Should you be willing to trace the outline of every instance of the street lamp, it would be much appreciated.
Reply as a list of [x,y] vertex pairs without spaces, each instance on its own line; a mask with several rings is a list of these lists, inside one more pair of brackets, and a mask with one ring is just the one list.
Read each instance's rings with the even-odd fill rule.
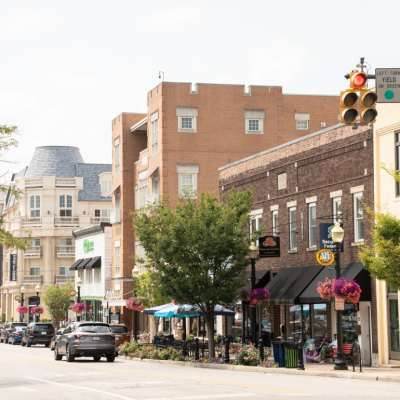
[[[347,363],[343,351],[343,339],[342,316],[342,311],[336,311],[337,325],[337,356],[335,361],[334,370],[348,370]],[[343,240],[344,235],[344,231],[341,227],[339,222],[336,222],[334,227],[331,232],[332,234],[332,239],[336,246],[336,262],[335,266],[336,272],[336,279],[340,279],[341,275],[340,262],[340,247]]]
[[[20,300],[21,307],[24,306],[24,297],[25,289],[23,285],[20,290],[21,294],[21,302]],[[23,322],[22,315],[21,313],[20,318],[20,322]]]
[[[82,281],[80,277],[78,276],[76,280],[77,291],[78,293],[77,303],[80,303],[80,288],[82,284]],[[80,322],[81,316],[79,315],[77,315],[77,322]]]
[[[36,292],[36,299],[37,297],[36,305],[38,308],[39,304],[39,297],[40,289],[41,289],[39,284],[37,284],[35,288]],[[37,315],[39,314],[35,315],[35,322],[39,322],[39,315]]]
[[[256,243],[252,242],[251,243],[249,250],[249,257],[251,261],[252,268],[251,273],[251,290],[255,290],[255,262],[257,258],[259,253],[259,248],[254,244]],[[256,320],[256,308],[252,306],[251,317],[251,333],[252,341],[257,347],[257,341]]]

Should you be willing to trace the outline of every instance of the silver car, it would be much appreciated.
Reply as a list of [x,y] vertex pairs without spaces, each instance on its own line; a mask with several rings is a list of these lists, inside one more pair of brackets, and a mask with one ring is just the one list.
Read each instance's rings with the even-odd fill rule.
[[115,361],[116,348],[115,335],[108,324],[95,322],[73,322],[65,329],[62,335],[56,337],[55,341],[54,354],[55,360],[61,360],[65,355],[67,362],[73,362],[76,357],[93,357],[94,361],[99,361],[102,357],[106,357],[108,363]]

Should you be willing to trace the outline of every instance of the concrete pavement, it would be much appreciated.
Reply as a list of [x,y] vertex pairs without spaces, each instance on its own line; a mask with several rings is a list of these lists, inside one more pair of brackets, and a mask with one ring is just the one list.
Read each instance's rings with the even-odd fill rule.
[[260,399],[286,399],[293,396],[305,398],[326,400],[342,398],[363,399],[376,399],[382,397],[386,399],[400,399],[400,383],[372,381],[362,381],[350,379],[339,379],[316,376],[287,375],[279,373],[271,374],[225,370],[205,369],[130,361],[118,359],[113,363],[95,362],[90,359],[79,359],[75,362],[55,361],[50,350],[41,346],[34,346],[30,348],[0,344],[0,398],[17,400],[26,398],[43,400],[52,399],[99,399],[154,400],[239,399],[243,398]]

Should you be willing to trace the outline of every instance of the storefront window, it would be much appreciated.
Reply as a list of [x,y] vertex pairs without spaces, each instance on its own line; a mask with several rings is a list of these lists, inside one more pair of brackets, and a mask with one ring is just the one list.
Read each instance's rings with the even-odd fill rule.
[[271,328],[270,311],[270,306],[262,306],[261,309],[262,328],[262,332],[264,333],[267,332],[271,332]]
[[236,304],[234,309],[235,313],[235,317],[232,319],[233,323],[232,330],[232,335],[234,338],[234,342],[237,343],[241,343],[242,339],[242,328],[243,320],[242,305],[240,304]]
[[301,312],[301,305],[296,305],[288,307],[287,308],[289,312],[288,315],[288,319],[286,336],[287,340],[290,340],[299,341],[299,340],[301,336],[301,323],[302,319]]
[[358,336],[356,335],[355,328],[358,325],[357,320],[357,311],[353,310],[342,311],[343,337],[343,343],[351,344],[352,343],[358,339]]
[[322,304],[314,304],[313,307],[313,336],[317,341],[328,337],[327,326],[327,304],[326,303]]
[[95,301],[95,306],[94,304],[95,310],[94,309],[95,314],[93,315],[95,315],[94,320],[100,322],[104,321],[103,320],[103,309],[102,302],[100,301]]

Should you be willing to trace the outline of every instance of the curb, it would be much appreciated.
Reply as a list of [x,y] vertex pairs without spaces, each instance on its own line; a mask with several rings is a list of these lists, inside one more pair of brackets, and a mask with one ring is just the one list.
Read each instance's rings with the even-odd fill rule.
[[345,373],[326,372],[318,371],[313,372],[311,371],[301,371],[296,369],[276,368],[266,368],[246,366],[204,363],[200,363],[165,360],[156,360],[135,358],[131,358],[127,356],[119,356],[119,358],[129,361],[144,362],[163,364],[174,366],[180,366],[192,368],[200,368],[225,370],[253,372],[268,374],[283,374],[290,375],[313,376],[328,377],[346,379],[352,379],[400,383],[400,376],[393,377],[387,376],[381,376],[368,373],[364,375],[357,372]]

